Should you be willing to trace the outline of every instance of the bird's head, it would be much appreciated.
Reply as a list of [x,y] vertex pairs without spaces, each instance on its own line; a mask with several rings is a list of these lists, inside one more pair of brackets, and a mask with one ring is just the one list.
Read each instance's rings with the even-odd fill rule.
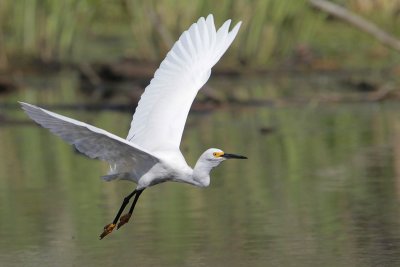
[[227,153],[219,149],[214,148],[210,148],[203,153],[200,157],[195,166],[193,172],[193,178],[197,185],[203,187],[207,187],[210,183],[210,177],[209,175],[212,169],[218,166],[222,162],[228,159],[247,159],[247,157],[233,154]]
[[220,163],[228,159],[247,159],[247,157],[239,155],[227,153],[219,149],[215,148],[210,148],[204,152],[200,158],[207,162],[214,167],[218,166]]

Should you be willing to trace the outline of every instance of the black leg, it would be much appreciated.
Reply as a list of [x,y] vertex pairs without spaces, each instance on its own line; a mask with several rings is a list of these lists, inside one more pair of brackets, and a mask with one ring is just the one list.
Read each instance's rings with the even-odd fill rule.
[[[130,199],[135,195],[140,194],[143,190],[138,191],[138,190],[135,189],[134,191],[127,196],[125,197],[117,214],[113,221],[113,223],[111,223],[105,226],[104,229],[103,233],[100,235],[100,239],[102,239],[107,235],[112,232],[116,225],[123,211],[129,202]],[[135,201],[137,201],[137,197],[135,197]]]
[[135,207],[138,199],[144,190],[145,189],[137,191],[137,193],[132,204],[130,208],[129,213],[132,214]]
[[[132,193],[125,197],[117,214],[113,221],[113,224],[116,224],[118,221],[123,211],[129,202],[131,198],[135,195],[137,196],[138,193],[140,194],[143,191],[139,191],[135,189]],[[136,200],[136,198],[138,197],[135,197],[135,202]]]
[[118,229],[122,226],[128,222],[132,214],[138,200],[140,196],[144,190],[144,189],[140,190],[137,190],[134,200],[132,204],[128,213],[122,216],[118,225],[117,228]]

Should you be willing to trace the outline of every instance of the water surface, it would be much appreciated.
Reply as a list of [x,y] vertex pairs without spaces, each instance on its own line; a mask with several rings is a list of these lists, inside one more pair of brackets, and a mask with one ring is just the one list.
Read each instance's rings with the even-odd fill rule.
[[[249,156],[247,161],[226,161],[212,173],[211,187],[201,190],[187,185],[171,183],[159,185],[145,191],[138,203],[133,220],[101,241],[97,240],[103,226],[111,222],[122,200],[135,186],[128,182],[103,182],[98,177],[107,172],[107,165],[80,155],[60,139],[47,131],[32,124],[13,125],[3,124],[0,131],[0,260],[3,266],[273,266],[400,266],[400,225],[399,220],[400,174],[400,107],[396,103],[368,104],[303,105],[276,107],[245,107],[234,105],[211,112],[190,114],[181,149],[192,167],[198,156],[208,147],[217,147],[229,152]],[[62,113],[98,126],[125,137],[132,114],[111,111],[93,112],[60,110]],[[47,92],[22,95],[26,101],[51,103],[59,100],[69,103],[77,100],[75,93],[65,90],[61,93]],[[25,118],[18,108],[3,111],[8,115],[21,119]],[[11,103],[21,96],[11,96],[6,100]],[[69,81],[59,85],[69,87]]]

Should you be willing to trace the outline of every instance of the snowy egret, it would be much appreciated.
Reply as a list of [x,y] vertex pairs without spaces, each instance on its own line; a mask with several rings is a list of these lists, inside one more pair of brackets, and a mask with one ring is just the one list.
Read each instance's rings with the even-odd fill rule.
[[[241,21],[229,32],[230,20],[226,21],[217,31],[214,24],[213,16],[209,15],[206,19],[201,18],[183,33],[162,62],[150,83],[145,89],[134,114],[128,135],[125,139],[93,126],[52,112],[27,103],[19,102],[31,119],[76,147],[77,150],[91,158],[97,158],[110,163],[110,169],[108,174],[102,177],[105,181],[118,180],[127,180],[135,182],[137,186],[133,192],[125,197],[119,210],[112,223],[106,225],[100,237],[101,240],[116,227],[119,228],[129,221],[138,199],[143,191],[150,186],[169,181],[186,183],[199,187],[207,187],[210,183],[210,171],[226,159],[246,159],[246,157],[227,153],[215,148],[208,149],[201,155],[193,170],[186,162],[179,148],[187,116],[193,101],[197,93],[210,77],[211,69],[218,61],[232,43],[238,32]],[[128,213],[121,216],[123,211],[133,196],[135,197]]]

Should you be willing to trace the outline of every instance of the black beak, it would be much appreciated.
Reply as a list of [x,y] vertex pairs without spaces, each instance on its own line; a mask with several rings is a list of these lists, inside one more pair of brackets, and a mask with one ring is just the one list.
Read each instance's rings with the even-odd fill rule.
[[247,157],[239,155],[224,153],[222,157],[226,158],[227,159],[247,159]]

